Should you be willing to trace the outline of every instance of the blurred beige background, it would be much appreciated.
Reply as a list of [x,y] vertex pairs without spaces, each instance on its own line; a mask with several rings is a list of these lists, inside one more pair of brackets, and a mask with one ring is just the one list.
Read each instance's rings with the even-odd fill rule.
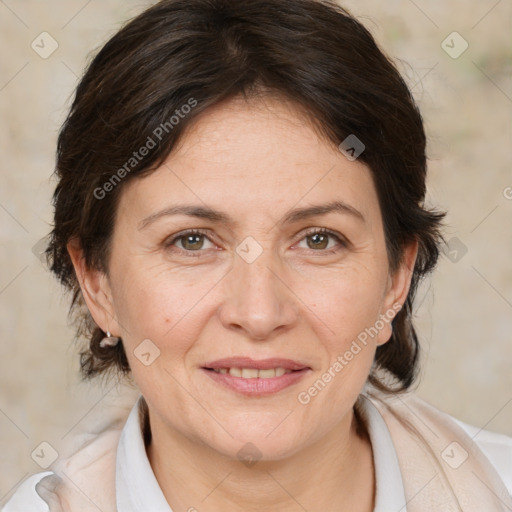
[[[423,285],[418,295],[417,323],[423,347],[423,369],[417,392],[436,406],[466,422],[512,435],[512,178],[510,150],[512,146],[511,1],[416,0],[356,0],[343,2],[368,26],[387,53],[398,61],[422,109],[429,137],[429,203],[448,211],[450,253],[442,258],[435,276]],[[0,323],[1,345],[0,370],[0,505],[27,475],[41,470],[30,454],[44,440],[60,451],[72,436],[98,417],[108,417],[115,405],[132,402],[135,392],[121,388],[80,383],[72,329],[67,323],[68,299],[34,254],[31,248],[48,233],[52,210],[50,204],[56,135],[75,85],[91,52],[113,34],[122,22],[139,12],[149,2],[118,0],[25,1],[5,0],[0,2],[0,113],[1,175],[0,198]],[[59,47],[48,56],[53,44]]]

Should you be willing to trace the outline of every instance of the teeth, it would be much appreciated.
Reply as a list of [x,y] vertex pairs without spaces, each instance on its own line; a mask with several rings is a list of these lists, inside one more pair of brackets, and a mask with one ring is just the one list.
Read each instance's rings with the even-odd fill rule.
[[276,370],[274,369],[260,369],[258,372],[259,377],[262,378],[268,378],[275,377],[276,375]]
[[279,377],[287,373],[291,373],[292,370],[288,370],[279,366],[278,368],[265,369],[243,368],[228,368],[214,369],[215,373],[228,374],[235,377],[247,378],[246,379],[260,378],[264,379],[268,378]]
[[243,369],[242,368],[241,373],[242,378],[248,378],[252,379],[253,378],[258,378],[258,373],[259,373],[258,369]]

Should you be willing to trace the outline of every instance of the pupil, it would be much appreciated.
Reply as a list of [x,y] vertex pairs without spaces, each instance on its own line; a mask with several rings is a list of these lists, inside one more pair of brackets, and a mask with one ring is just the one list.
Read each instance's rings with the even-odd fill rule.
[[185,243],[184,245],[186,249],[196,249],[201,248],[202,244],[202,235],[188,235],[185,239]]
[[312,248],[316,249],[321,248],[321,249],[326,248],[328,240],[327,236],[323,234],[315,233],[317,234],[311,235],[310,239],[312,242],[312,247],[310,244],[310,248]]

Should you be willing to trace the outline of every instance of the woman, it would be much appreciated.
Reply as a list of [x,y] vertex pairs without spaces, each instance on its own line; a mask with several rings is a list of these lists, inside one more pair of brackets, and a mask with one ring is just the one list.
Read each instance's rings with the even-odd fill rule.
[[414,294],[420,279],[434,268],[442,239],[439,228],[444,214],[424,208],[426,165],[423,121],[402,78],[362,25],[334,3],[311,0],[163,0],[130,22],[101,49],[80,81],[70,113],[59,135],[54,229],[48,252],[53,272],[72,292],[75,311],[84,313],[79,329],[89,343],[80,360],[86,378],[116,372],[134,380],[141,394],[123,426],[113,425],[87,446],[24,482],[4,510],[99,511],[176,511],[320,510],[357,512],[512,510],[512,439],[463,425],[406,392],[416,377],[419,349],[411,315]]

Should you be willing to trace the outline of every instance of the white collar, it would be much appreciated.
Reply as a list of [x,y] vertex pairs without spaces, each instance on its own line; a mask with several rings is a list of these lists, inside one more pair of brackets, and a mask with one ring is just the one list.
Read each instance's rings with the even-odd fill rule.
[[387,512],[391,511],[406,512],[406,504],[405,491],[397,455],[390,433],[379,411],[365,395],[360,395],[357,405],[362,416],[371,442],[373,454],[375,471],[376,493],[374,512]]
[[[140,396],[130,413],[121,434],[117,450],[116,471],[116,495],[117,509],[121,512],[172,512],[157,481],[147,457],[142,429],[142,396]],[[396,452],[387,427],[379,412],[369,399],[362,397],[357,403],[366,425],[372,446],[374,459],[376,483],[376,501],[374,512],[387,512],[391,511],[406,512],[406,501],[403,483]]]
[[143,410],[142,405],[143,396],[140,396],[131,411],[120,436],[117,452],[116,465],[116,495],[117,511],[122,512],[172,512],[158,483],[149,462],[146,451],[141,427]]

